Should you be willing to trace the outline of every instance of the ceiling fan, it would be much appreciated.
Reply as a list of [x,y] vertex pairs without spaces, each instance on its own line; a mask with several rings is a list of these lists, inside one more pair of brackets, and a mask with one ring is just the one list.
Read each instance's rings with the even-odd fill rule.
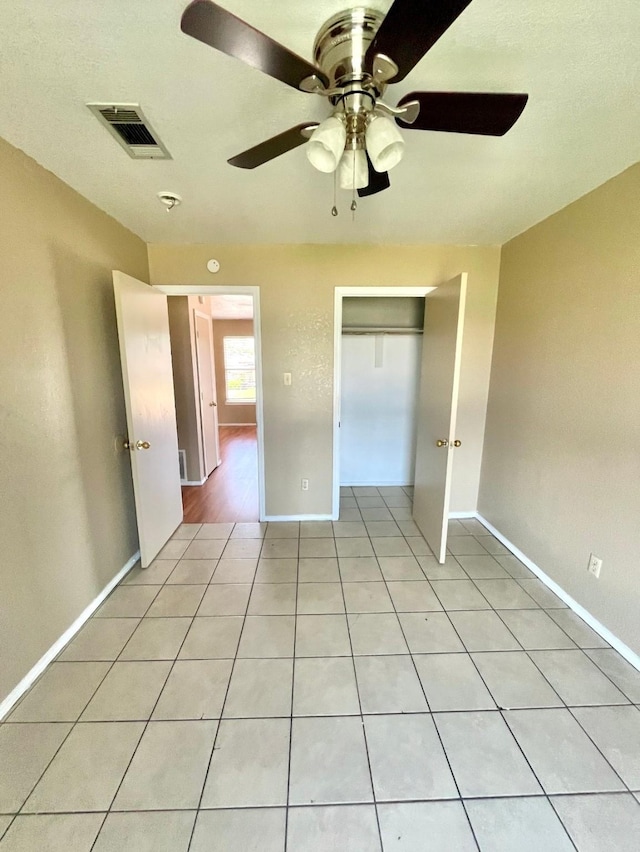
[[395,108],[381,100],[388,85],[402,81],[472,1],[468,0],[394,0],[387,14],[365,8],[348,9],[332,17],[321,28],[314,41],[314,64],[303,59],[210,0],[194,0],[181,15],[182,32],[246,63],[296,89],[325,97],[333,110],[325,121],[302,123],[228,160],[232,166],[253,169],[307,142],[307,155],[312,165],[324,172],[338,171],[341,186],[366,197],[390,187],[388,171],[401,160],[405,141],[397,128],[502,136],[516,123],[528,100],[527,94],[444,92],[414,92],[403,96]]

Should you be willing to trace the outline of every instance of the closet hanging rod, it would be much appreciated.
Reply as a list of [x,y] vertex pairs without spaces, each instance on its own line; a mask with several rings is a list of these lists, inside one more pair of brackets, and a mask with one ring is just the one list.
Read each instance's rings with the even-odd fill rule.
[[369,335],[392,334],[423,334],[423,328],[416,327],[406,328],[376,327],[343,327],[342,332],[343,335]]

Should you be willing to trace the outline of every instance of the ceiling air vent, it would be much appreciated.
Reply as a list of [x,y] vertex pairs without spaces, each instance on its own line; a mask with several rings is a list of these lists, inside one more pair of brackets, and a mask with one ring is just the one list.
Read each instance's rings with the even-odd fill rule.
[[138,104],[86,104],[92,112],[122,146],[133,159],[172,159],[170,154],[148,122]]

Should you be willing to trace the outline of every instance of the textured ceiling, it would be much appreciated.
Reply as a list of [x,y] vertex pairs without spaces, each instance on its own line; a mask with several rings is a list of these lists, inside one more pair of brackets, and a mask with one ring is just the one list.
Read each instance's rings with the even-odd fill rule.
[[[181,34],[178,23],[187,0],[55,0],[0,0],[0,134],[148,241],[235,243],[351,242],[500,244],[640,160],[640,59],[640,2],[636,0],[475,0],[402,84],[390,87],[385,98],[393,104],[406,92],[419,89],[529,92],[530,101],[521,119],[507,136],[498,139],[405,130],[406,158],[391,174],[392,190],[362,201],[353,222],[347,193],[341,193],[339,218],[330,217],[333,177],[318,173],[308,164],[302,147],[252,172],[228,167],[225,159],[302,121],[320,119],[328,113],[325,100],[292,89]],[[277,0],[223,0],[226,8],[309,59],[315,34],[325,19],[349,5],[343,0]],[[132,161],[84,106],[88,102],[138,102],[173,156],[171,161]],[[168,215],[155,197],[159,190],[177,191],[184,199],[182,206]],[[370,0],[369,5],[386,11],[389,0]]]

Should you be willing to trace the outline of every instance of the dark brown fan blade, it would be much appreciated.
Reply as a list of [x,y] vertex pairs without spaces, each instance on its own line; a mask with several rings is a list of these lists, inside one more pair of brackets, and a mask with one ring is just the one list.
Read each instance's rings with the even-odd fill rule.
[[400,100],[398,107],[409,101],[419,101],[420,109],[417,119],[411,125],[399,118],[395,118],[401,128],[496,136],[502,136],[513,126],[523,111],[529,96],[522,94],[444,92],[419,92],[406,95]]
[[471,2],[471,0],[395,0],[381,24],[375,37],[368,49],[365,60],[370,69],[376,54],[382,54],[392,59],[399,68],[399,73],[390,81],[395,83],[403,80]]
[[181,28],[184,33],[222,52],[239,59],[253,67],[297,89],[305,78],[315,75],[325,87],[330,83],[320,69],[290,51],[264,34],[209,0],[195,0],[186,9],[181,18]]
[[255,146],[228,160],[228,164],[245,169],[252,169],[269,161],[307,142],[310,136],[302,134],[304,130],[311,131],[317,127],[318,123],[305,123],[296,126]]
[[390,182],[388,172],[380,173],[375,170],[367,153],[367,160],[369,176],[369,181],[366,187],[357,190],[359,197],[366,197],[382,191],[390,187]]

